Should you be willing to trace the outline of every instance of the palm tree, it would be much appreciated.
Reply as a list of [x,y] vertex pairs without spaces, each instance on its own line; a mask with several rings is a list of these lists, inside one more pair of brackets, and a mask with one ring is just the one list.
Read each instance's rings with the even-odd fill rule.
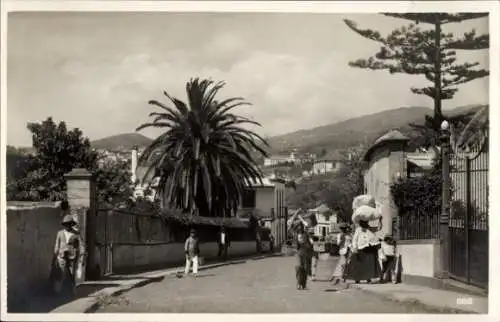
[[[155,139],[139,158],[139,164],[148,166],[146,177],[159,176],[159,191],[162,207],[182,209],[186,213],[197,213],[203,216],[230,216],[232,211],[236,212],[240,201],[240,197],[252,182],[262,182],[262,174],[255,157],[256,152],[265,158],[268,154],[263,148],[268,146],[267,142],[253,131],[246,129],[242,125],[261,125],[249,119],[232,113],[232,110],[239,106],[250,105],[241,98],[230,98],[219,101],[215,99],[216,94],[224,87],[224,82],[215,83],[210,80],[201,80],[197,78],[189,81],[186,86],[188,104],[163,92],[173,105],[173,108],[155,100],[149,101],[150,104],[161,109],[163,111],[150,113],[153,120],[138,127],[137,131],[150,127],[166,129],[163,133]],[[151,155],[158,155],[154,160],[150,160]]]
[[460,158],[464,158],[475,159],[482,153],[484,148],[487,147],[489,120],[489,105],[485,105],[481,107],[470,117],[460,115],[451,120],[450,129],[450,135],[451,133],[450,141],[453,152]]

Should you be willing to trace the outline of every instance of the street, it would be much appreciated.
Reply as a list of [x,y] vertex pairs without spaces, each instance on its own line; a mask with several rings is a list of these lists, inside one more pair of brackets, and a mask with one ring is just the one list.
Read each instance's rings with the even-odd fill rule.
[[318,281],[308,282],[308,290],[300,291],[295,289],[294,267],[295,261],[294,257],[272,257],[267,259],[249,260],[245,263],[225,266],[201,271],[197,278],[189,277],[180,279],[174,276],[167,276],[163,281],[150,284],[130,291],[100,307],[96,313],[118,313],[122,312],[137,313],[299,313],[430,313],[423,308],[413,305],[406,305],[382,299],[353,288],[344,289],[332,286],[327,281],[335,263],[335,258],[318,262]]

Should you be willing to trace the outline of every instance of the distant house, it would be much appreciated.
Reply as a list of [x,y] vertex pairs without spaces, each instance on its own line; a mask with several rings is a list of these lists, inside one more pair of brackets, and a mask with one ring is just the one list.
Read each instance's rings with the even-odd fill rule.
[[252,216],[256,217],[265,227],[270,228],[277,243],[281,243],[285,238],[286,233],[285,230],[286,224],[284,220],[286,209],[286,181],[280,178],[263,178],[262,182],[251,182],[249,187],[241,199],[240,207],[237,212],[237,217],[247,220]]
[[277,166],[283,164],[301,164],[311,159],[311,157],[306,155],[307,156],[301,156],[297,155],[297,152],[293,151],[288,155],[274,155],[264,159],[264,167],[270,167]]
[[274,155],[264,159],[264,166],[266,167],[270,167],[286,163],[290,162],[290,160],[289,156],[279,155]]
[[148,172],[150,166],[154,159],[161,155],[157,152],[153,152],[148,160],[144,164],[139,165],[138,160],[143,151],[139,150],[138,148],[134,148],[131,152],[131,162],[132,180],[135,184],[134,197],[136,198],[140,197],[145,198],[151,201],[155,200],[157,193],[159,181],[160,178],[155,176],[155,173],[152,171]]
[[327,236],[331,231],[333,225],[337,223],[337,215],[329,207],[323,204],[313,209],[309,209],[308,211],[316,216],[317,225],[314,228],[314,234],[318,236]]
[[421,176],[426,172],[432,169],[436,160],[438,159],[438,155],[432,149],[428,152],[423,152],[425,153],[420,152],[406,153],[404,157],[405,164],[403,164],[405,173],[400,174],[400,176],[412,177]]
[[273,178],[263,178],[262,183],[258,182],[251,183],[250,187],[242,197],[238,211],[237,216],[242,218],[246,218],[251,214],[263,219],[268,218],[272,218],[278,215],[278,213],[284,211],[285,203],[285,184],[284,180]]
[[321,174],[332,173],[336,171],[340,168],[340,162],[333,160],[319,160],[314,162],[312,168],[311,172],[314,174]]

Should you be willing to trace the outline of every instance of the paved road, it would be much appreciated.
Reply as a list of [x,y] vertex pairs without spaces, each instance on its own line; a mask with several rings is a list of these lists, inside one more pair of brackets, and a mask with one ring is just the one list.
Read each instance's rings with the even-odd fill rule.
[[309,283],[308,290],[301,291],[295,290],[294,268],[294,257],[274,257],[257,260],[250,260],[243,264],[237,264],[201,271],[197,278],[190,277],[179,279],[174,276],[167,276],[163,281],[150,284],[140,288],[134,289],[115,299],[99,309],[97,313],[131,312],[130,313],[294,313],[427,313],[423,308],[410,305],[404,305],[381,299],[356,289],[336,289],[326,281],[335,264],[334,260],[320,261],[318,269],[318,281]]

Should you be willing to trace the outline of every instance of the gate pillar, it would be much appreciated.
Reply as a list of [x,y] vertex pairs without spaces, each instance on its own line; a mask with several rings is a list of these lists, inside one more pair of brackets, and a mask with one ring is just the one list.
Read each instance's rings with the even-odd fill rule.
[[95,256],[96,237],[95,226],[96,213],[97,205],[95,177],[90,172],[85,169],[74,169],[65,175],[67,187],[67,197],[71,210],[76,216],[76,220],[78,224],[81,236],[84,242],[86,255],[84,261],[79,264],[82,272],[82,276],[76,280],[78,284],[90,278],[96,267]]

